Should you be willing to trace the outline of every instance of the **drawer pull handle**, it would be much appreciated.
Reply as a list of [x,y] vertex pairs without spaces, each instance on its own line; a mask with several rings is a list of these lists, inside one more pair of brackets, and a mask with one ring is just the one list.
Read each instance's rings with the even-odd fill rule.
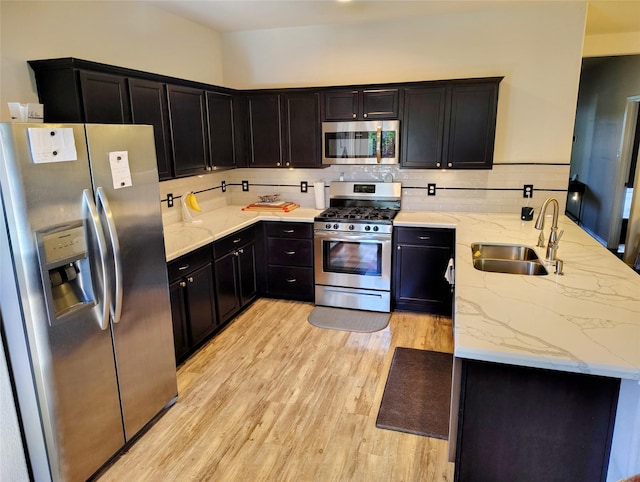
[[236,244],[242,241],[242,238],[236,238],[238,239],[234,239],[233,242],[235,244]]
[[293,283],[297,281],[295,278],[287,278],[285,281],[288,283]]
[[181,266],[178,268],[180,272],[181,271],[188,269],[190,265],[188,264]]
[[418,239],[423,240],[429,240],[430,238],[430,236],[418,236]]
[[285,251],[284,253],[287,255],[295,255],[296,252],[294,251]]
[[295,230],[293,229],[286,229],[288,230],[283,230],[284,233],[290,234],[295,232]]

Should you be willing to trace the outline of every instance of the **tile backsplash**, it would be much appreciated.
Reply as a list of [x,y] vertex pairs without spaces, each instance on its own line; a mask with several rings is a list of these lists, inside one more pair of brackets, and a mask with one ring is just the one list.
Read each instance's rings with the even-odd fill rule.
[[[282,200],[295,202],[304,207],[315,207],[314,182],[324,181],[326,193],[325,200],[328,205],[328,190],[330,182],[343,178],[348,181],[383,181],[391,179],[402,183],[402,208],[410,210],[520,213],[521,207],[527,205],[538,208],[547,197],[555,197],[564,213],[570,165],[532,163],[495,164],[491,170],[429,170],[401,169],[397,166],[349,165],[333,166],[323,169],[280,169],[246,168],[214,172],[201,175],[161,182],[160,189],[164,218],[178,220],[180,215],[180,196],[190,191],[195,192],[203,209],[208,210],[225,203],[231,205],[246,205],[258,200],[259,195],[279,193]],[[532,199],[523,198],[524,184],[534,186]],[[168,193],[172,193],[176,200],[173,208],[169,208],[166,201]],[[436,184],[436,194],[431,196],[427,194],[427,184]],[[306,193],[301,192],[301,181],[307,182],[308,189]],[[249,191],[242,192],[243,180],[248,182]],[[222,182],[226,183],[226,193],[222,189]]]

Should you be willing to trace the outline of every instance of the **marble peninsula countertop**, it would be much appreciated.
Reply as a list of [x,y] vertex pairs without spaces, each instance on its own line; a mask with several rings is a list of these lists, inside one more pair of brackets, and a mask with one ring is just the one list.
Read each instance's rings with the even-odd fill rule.
[[[564,261],[564,275],[556,275],[551,267],[547,276],[530,276],[477,271],[472,264],[471,242],[516,243],[534,247],[540,257],[544,259],[544,248],[535,247],[539,232],[535,230],[533,221],[522,222],[516,214],[403,211],[394,219],[394,226],[414,226],[456,228],[454,330],[454,353],[456,357],[573,372],[640,380],[640,277],[565,216],[560,216],[559,228],[564,230],[557,256]],[[175,222],[164,226],[166,257],[169,261],[261,220],[309,222],[322,211],[309,208],[299,208],[289,213],[242,211],[241,206],[226,206],[201,214],[202,224]],[[545,234],[548,238],[550,222],[548,218]]]

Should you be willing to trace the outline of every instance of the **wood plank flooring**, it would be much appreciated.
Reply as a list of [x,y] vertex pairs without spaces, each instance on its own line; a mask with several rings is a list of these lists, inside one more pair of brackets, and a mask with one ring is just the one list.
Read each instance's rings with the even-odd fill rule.
[[453,481],[453,464],[447,462],[447,441],[375,428],[375,423],[394,349],[398,346],[453,352],[450,318],[395,312],[387,329],[365,334],[322,329],[311,326],[306,320],[313,304],[276,300],[260,299],[178,369],[179,400],[171,409],[100,477],[99,481],[172,481],[176,480],[259,481]]

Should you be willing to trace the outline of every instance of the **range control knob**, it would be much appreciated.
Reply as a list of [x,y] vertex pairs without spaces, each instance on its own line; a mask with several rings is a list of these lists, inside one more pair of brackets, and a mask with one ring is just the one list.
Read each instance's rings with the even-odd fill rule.
[[339,227],[339,225],[338,224],[334,224],[333,227],[334,229],[338,229]]
[[378,226],[374,226],[373,229],[373,231],[378,231],[379,230]]
[[326,230],[327,229],[331,229],[331,223],[330,225],[329,223],[325,225]]
[[352,224],[348,226],[349,231],[350,230],[354,230],[355,226]]
[[371,227],[368,225],[366,225],[364,229],[366,231],[370,231]]

